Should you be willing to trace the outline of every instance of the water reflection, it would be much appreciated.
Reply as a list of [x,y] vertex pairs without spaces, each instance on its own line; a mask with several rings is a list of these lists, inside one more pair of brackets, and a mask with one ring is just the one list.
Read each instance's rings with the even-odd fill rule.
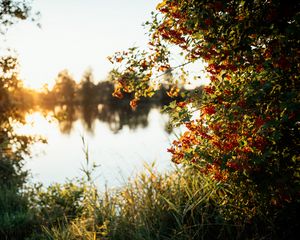
[[[116,132],[112,131],[109,127],[111,123],[100,121],[98,117],[104,112],[105,106],[97,106],[97,110],[91,111],[88,117],[89,121],[85,122],[83,117],[84,113],[80,107],[73,106],[73,108],[59,106],[55,108],[56,114],[62,114],[59,121],[53,120],[53,116],[49,116],[45,119],[45,115],[39,112],[34,112],[26,116],[26,120],[27,124],[19,128],[17,133],[24,134],[42,134],[47,140],[48,144],[35,144],[32,149],[33,159],[26,159],[26,167],[34,175],[33,182],[41,182],[47,186],[53,182],[63,182],[66,178],[71,179],[82,174],[80,171],[85,158],[85,154],[83,149],[82,136],[84,138],[89,150],[89,161],[100,166],[97,170],[97,175],[101,176],[97,180],[97,186],[104,187],[105,182],[110,187],[121,186],[126,179],[141,170],[144,162],[149,164],[156,160],[156,166],[159,171],[169,169],[171,163],[169,154],[166,150],[169,146],[172,136],[163,130],[167,120],[167,116],[161,115],[157,109],[148,107],[149,112],[143,116],[143,123],[139,123],[131,114],[126,123],[117,118],[125,117],[118,115],[118,111],[111,112],[111,119],[116,118],[114,129],[120,129]],[[68,112],[72,116],[68,119],[67,114],[61,112]],[[131,125],[126,125],[129,121]],[[86,129],[90,129],[89,134]],[[62,130],[68,133],[62,133]],[[147,125],[143,124],[147,121]]]
[[[57,77],[55,85],[52,89],[45,88],[43,92],[36,94],[35,101],[35,106],[39,106],[40,110],[50,113],[59,121],[59,126],[62,133],[68,134],[72,131],[74,122],[80,119],[87,131],[94,132],[95,121],[105,122],[113,133],[118,133],[125,125],[134,130],[139,127],[144,128],[148,126],[148,116],[151,109],[158,108],[167,104],[174,100],[169,97],[167,93],[168,87],[163,86],[150,98],[142,98],[136,111],[133,111],[130,106],[130,102],[134,97],[134,93],[124,93],[122,100],[117,99],[111,95],[114,91],[114,81],[101,81],[96,84],[93,80],[94,79],[91,71],[86,72],[78,85],[66,69],[60,72]],[[187,94],[189,91],[182,88],[180,91]],[[176,100],[180,100],[179,96]]]
[[131,130],[134,130],[138,128],[145,128],[149,125],[148,118],[151,109],[159,109],[159,107],[155,105],[148,103],[141,103],[137,109],[134,112],[129,105],[118,102],[119,103],[105,104],[98,104],[76,105],[72,104],[64,105],[60,105],[54,106],[50,108],[44,109],[38,109],[46,115],[52,115],[58,122],[61,133],[65,134],[69,134],[73,131],[74,123],[78,120],[80,120],[86,131],[90,133],[94,133],[95,121],[97,120],[106,123],[108,127],[112,132],[116,134],[126,126]]

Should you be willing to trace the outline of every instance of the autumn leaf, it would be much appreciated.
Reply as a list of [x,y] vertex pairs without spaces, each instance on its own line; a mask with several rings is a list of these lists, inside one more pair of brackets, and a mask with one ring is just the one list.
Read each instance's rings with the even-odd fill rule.
[[159,3],[156,7],[157,10],[159,10],[165,6],[167,5],[167,0],[162,1],[164,2]]

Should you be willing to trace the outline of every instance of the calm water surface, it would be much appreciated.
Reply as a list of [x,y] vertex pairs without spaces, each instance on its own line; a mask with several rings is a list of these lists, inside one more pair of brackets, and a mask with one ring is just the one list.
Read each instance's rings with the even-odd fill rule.
[[56,182],[62,183],[67,179],[71,179],[84,173],[80,170],[85,164],[85,152],[82,137],[88,147],[89,161],[99,165],[96,171],[96,184],[102,188],[106,184],[110,187],[119,186],[125,183],[127,179],[143,169],[144,163],[151,163],[155,160],[157,170],[162,171],[167,170],[172,168],[169,153],[165,150],[169,147],[174,135],[170,134],[165,130],[168,117],[161,114],[159,109],[151,108],[144,117],[140,117],[141,123],[134,116],[125,121],[120,125],[120,115],[114,115],[114,121],[102,121],[100,117],[87,121],[83,118],[73,116],[72,121],[57,120],[52,117],[45,117],[41,112],[34,112],[26,116],[27,124],[19,128],[19,133],[43,135],[47,140],[49,144],[35,144],[32,148],[33,157],[26,160],[26,168],[30,170],[33,176],[32,182],[41,182],[46,185]]

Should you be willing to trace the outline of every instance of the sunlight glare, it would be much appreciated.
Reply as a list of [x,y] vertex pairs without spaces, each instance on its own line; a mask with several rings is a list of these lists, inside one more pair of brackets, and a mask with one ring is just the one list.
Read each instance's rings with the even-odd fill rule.
[[51,133],[49,131],[49,125],[52,124],[57,125],[57,122],[52,119],[50,115],[46,116],[39,112],[32,112],[34,113],[27,114],[25,118],[25,120],[26,124],[18,126],[17,131],[18,134],[31,135],[39,135],[44,137],[48,137]]

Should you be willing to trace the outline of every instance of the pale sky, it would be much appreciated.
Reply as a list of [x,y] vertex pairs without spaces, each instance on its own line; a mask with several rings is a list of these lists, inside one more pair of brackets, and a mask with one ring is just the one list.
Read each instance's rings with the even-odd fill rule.
[[106,56],[112,55],[115,51],[124,50],[133,46],[144,46],[148,42],[148,38],[145,34],[146,30],[141,26],[145,21],[150,20],[151,14],[160,0],[34,0],[33,5],[34,10],[40,11],[41,17],[39,21],[42,26],[41,30],[35,23],[29,22],[19,23],[10,29],[6,37],[6,44],[1,37],[2,46],[7,45],[16,50],[19,56],[20,67],[21,71],[21,77],[24,81],[25,86],[36,88],[40,88],[46,83],[53,85],[58,72],[67,68],[78,82],[86,69],[90,67],[93,69],[94,75],[97,81],[105,78],[112,67]]

